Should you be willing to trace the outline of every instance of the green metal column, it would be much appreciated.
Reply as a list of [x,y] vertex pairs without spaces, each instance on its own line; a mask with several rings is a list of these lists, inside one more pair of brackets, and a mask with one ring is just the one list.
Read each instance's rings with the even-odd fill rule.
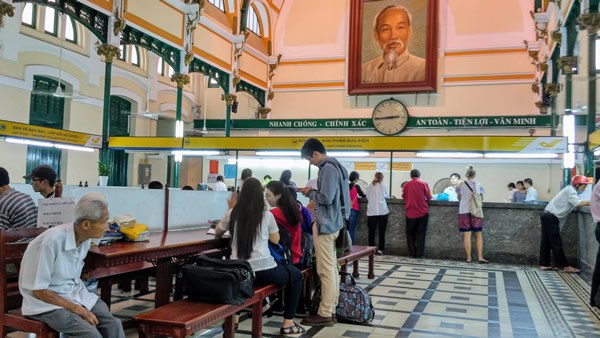
[[594,156],[593,152],[589,149],[589,135],[596,130],[596,80],[591,81],[597,76],[596,71],[596,56],[595,50],[597,34],[588,34],[588,77],[589,81],[587,81],[588,85],[588,101],[587,105],[588,109],[587,124],[587,131],[584,155],[584,172],[586,176],[594,176],[594,163],[593,165]]
[[[178,86],[177,88],[176,109],[176,126],[178,122],[182,120],[182,91],[183,91],[182,87]],[[173,187],[178,188],[179,186],[179,178],[180,164],[182,164],[178,161],[175,161],[174,165],[173,180]]]
[[226,110],[225,129],[225,137],[230,137],[230,128],[231,108],[231,104],[227,103],[226,106]]
[[110,96],[111,84],[112,62],[114,57],[120,55],[120,51],[118,47],[108,44],[101,44],[97,50],[97,54],[105,57],[105,81],[104,85],[103,106],[102,144],[102,148],[100,152],[100,162],[108,163],[109,159],[108,144],[109,136],[110,114]]

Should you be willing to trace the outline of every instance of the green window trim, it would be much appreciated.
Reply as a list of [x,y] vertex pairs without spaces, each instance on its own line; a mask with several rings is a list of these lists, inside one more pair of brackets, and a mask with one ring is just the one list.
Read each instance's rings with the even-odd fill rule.
[[78,34],[76,22],[73,18],[69,17],[67,17],[69,21],[68,20],[67,25],[70,21],[73,32],[73,39],[70,39],[66,37],[66,32],[64,32],[65,41],[78,45]]
[[37,5],[35,4],[27,3],[26,6],[30,5],[31,7],[31,24],[24,22],[23,19],[23,17],[21,21],[22,25],[35,29],[36,29],[37,25],[37,16],[38,18],[37,11]]
[[[58,22],[59,20],[58,13],[54,8],[46,7],[44,18],[44,32],[47,34],[57,37],[58,29]],[[47,19],[46,14],[48,14],[48,9],[52,10],[54,17],[54,24],[53,31],[50,31],[46,30],[45,23],[46,25]]]
[[[140,50],[138,46],[131,46],[131,52],[130,63],[135,66],[139,68],[141,64],[140,59]],[[137,60],[134,61],[134,56]]]

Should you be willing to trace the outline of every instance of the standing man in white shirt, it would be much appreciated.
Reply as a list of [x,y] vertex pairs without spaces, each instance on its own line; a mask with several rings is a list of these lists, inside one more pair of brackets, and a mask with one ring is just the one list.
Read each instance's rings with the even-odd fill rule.
[[552,258],[556,267],[561,268],[563,272],[572,273],[576,273],[580,271],[569,264],[563,249],[561,234],[560,233],[561,227],[571,211],[576,207],[590,205],[589,201],[581,201],[579,195],[586,187],[589,182],[586,176],[576,175],[571,180],[571,184],[562,189],[549,203],[540,215],[541,225],[541,239],[539,264],[542,271],[552,270]]
[[89,250],[92,238],[101,238],[107,229],[109,213],[105,197],[98,193],[89,193],[82,197],[76,205],[74,213],[75,221],[49,229],[37,237],[28,246],[22,259],[19,281],[19,289],[23,297],[22,310],[23,315],[44,322],[52,328],[68,336],[81,336],[99,338],[125,338],[121,321],[113,316],[105,303],[95,294],[88,291],[80,278],[85,258]]
[[216,179],[217,181],[215,184],[214,191],[218,191],[225,192],[227,191],[227,185],[222,181],[224,181],[224,177],[222,175],[218,175]]
[[527,178],[523,180],[527,193],[526,194],[525,202],[536,201],[540,200],[539,199],[537,190],[533,187],[533,183],[531,178]]

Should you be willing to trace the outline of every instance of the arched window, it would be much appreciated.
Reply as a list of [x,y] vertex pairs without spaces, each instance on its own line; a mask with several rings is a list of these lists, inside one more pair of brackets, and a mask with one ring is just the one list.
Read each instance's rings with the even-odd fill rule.
[[221,11],[225,12],[224,1],[222,0],[208,0],[209,4],[210,3],[221,10]]
[[164,73],[164,61],[161,59],[160,59],[157,66],[157,73],[162,76],[166,75]]
[[119,60],[126,62],[126,49],[124,45],[121,45],[119,46],[120,54],[118,57]]
[[71,42],[75,44],[77,44],[77,32],[75,28],[75,20],[69,17],[66,17],[67,19],[65,27],[64,37],[66,41]]
[[140,65],[139,55],[139,51],[137,46],[131,46],[131,55],[130,62],[131,64],[139,67]]
[[23,10],[22,19],[22,24],[23,24],[30,27],[35,28],[36,24],[37,14],[37,6],[34,4],[30,3],[26,3]]
[[44,26],[44,30],[45,32],[54,36],[57,36],[58,26],[58,17],[57,13],[55,9],[50,7],[45,7]]
[[258,17],[256,12],[253,6],[250,5],[248,8],[247,17],[247,28],[251,31],[255,33],[260,36],[261,34],[260,25]]

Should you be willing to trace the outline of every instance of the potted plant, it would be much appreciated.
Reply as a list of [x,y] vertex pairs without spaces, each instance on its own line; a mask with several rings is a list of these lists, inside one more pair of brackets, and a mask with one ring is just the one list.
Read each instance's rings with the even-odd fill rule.
[[99,162],[98,163],[99,187],[100,186],[107,186],[108,178],[109,175],[111,170],[111,166],[109,163]]

